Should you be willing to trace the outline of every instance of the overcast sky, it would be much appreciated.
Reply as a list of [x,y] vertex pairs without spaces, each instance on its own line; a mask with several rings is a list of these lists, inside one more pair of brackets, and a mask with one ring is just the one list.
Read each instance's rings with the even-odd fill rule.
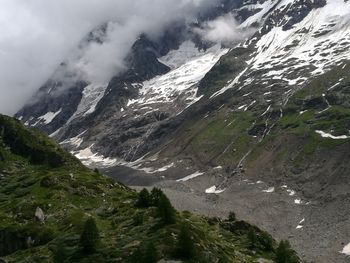
[[[135,39],[141,32],[154,33],[161,30],[161,26],[178,19],[186,19],[191,17],[199,10],[215,3],[215,0],[0,0],[0,93],[0,113],[14,114],[51,75],[60,62],[64,60],[90,30],[107,21],[114,21],[113,34],[110,43],[113,43],[105,49],[115,53],[102,54],[97,50],[92,50],[92,55],[100,54],[98,63],[115,55],[116,59],[112,65],[106,64],[106,73],[111,66],[118,66],[118,58],[122,58],[128,50]],[[94,77],[107,77],[103,75]]]

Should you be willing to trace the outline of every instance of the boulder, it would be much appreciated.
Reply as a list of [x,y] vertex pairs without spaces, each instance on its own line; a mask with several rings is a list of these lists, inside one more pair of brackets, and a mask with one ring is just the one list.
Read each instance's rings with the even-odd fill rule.
[[42,223],[45,221],[45,216],[43,210],[39,207],[37,207],[35,213],[35,218]]

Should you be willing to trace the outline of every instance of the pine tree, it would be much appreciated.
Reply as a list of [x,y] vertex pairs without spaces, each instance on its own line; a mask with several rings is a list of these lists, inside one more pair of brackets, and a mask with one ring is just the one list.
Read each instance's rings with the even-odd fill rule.
[[255,248],[257,244],[258,238],[257,240],[257,236],[253,228],[251,227],[248,232],[248,239],[250,243],[250,247],[253,248]]
[[278,248],[276,250],[276,263],[298,263],[299,261],[295,253],[291,248],[290,244],[288,241],[284,241],[282,240],[279,244]]
[[174,208],[165,194],[161,194],[159,198],[158,205],[158,213],[163,223],[166,225],[175,223],[176,220],[175,217],[176,212]]
[[158,259],[157,252],[153,243],[151,242],[147,245],[143,262],[146,263],[154,263],[158,262]]
[[272,251],[274,250],[273,245],[273,240],[271,236],[267,233],[266,232],[262,232],[259,238],[260,243],[261,243],[266,251]]
[[136,202],[136,206],[140,208],[146,208],[150,206],[151,204],[151,198],[148,190],[144,188],[138,195],[138,198]]
[[151,198],[151,202],[153,206],[158,206],[158,203],[161,196],[164,195],[164,194],[161,189],[154,187],[151,192],[150,196]]
[[99,232],[95,221],[91,216],[85,223],[83,231],[81,235],[80,242],[85,252],[90,253],[96,252],[95,251],[99,241]]
[[188,226],[189,225],[183,224],[181,227],[181,229],[178,237],[177,252],[177,256],[184,259],[190,259],[194,257],[194,253],[195,249],[190,230]]

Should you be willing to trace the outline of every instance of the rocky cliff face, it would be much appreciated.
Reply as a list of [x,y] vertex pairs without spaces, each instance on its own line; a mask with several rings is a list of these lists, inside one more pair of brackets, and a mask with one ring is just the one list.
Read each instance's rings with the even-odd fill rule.
[[[182,119],[183,111],[199,100],[199,104],[216,102],[220,94],[232,93],[237,85],[243,96],[238,96],[241,109],[246,109],[252,102],[254,108],[261,107],[260,111],[275,111],[279,104],[285,105],[289,98],[308,80],[329,70],[347,57],[346,53],[348,22],[346,18],[347,2],[337,1],[327,4],[326,0],[308,1],[225,1],[215,9],[201,15],[195,25],[179,24],[168,30],[155,41],[143,36],[136,41],[126,59],[127,71],[116,75],[106,84],[90,83],[74,75],[64,63],[46,84],[42,87],[32,103],[24,107],[16,116],[28,125],[41,129],[54,136],[60,141],[68,142],[80,138],[81,144],[71,146],[78,149],[92,148],[105,156],[116,157],[130,161],[137,159],[161,145],[167,139],[161,140],[177,128]],[[204,21],[213,19],[229,12],[234,14],[241,27],[246,29],[254,27],[258,30],[250,39],[234,48],[226,55],[227,49],[204,42],[193,32],[192,27],[200,27]],[[91,33],[82,44],[102,43],[108,26],[104,25]],[[257,133],[264,133],[264,125],[260,125],[250,132],[253,137]],[[65,83],[59,79],[64,74]],[[220,62],[212,68],[220,58]],[[259,102],[258,97],[264,99]]]
[[[40,91],[37,101],[18,113],[17,117],[27,124],[48,132],[88,164],[107,166],[121,164],[159,176],[156,180],[178,180],[194,191],[220,193],[219,201],[228,204],[234,198],[247,202],[258,211],[264,209],[272,213],[262,215],[258,212],[242,215],[254,221],[258,214],[269,231],[284,232],[281,238],[291,235],[294,243],[307,258],[319,262],[345,262],[345,258],[339,252],[348,242],[350,231],[347,225],[350,212],[348,191],[350,166],[347,161],[350,142],[350,107],[349,86],[350,2],[342,0],[266,0],[234,1],[226,0],[215,9],[201,15],[196,23],[189,25],[180,24],[155,41],[142,36],[135,43],[126,61],[128,66],[126,71],[116,76],[108,84],[98,85],[80,80],[54,97],[49,86],[59,89],[63,84],[51,80]],[[231,46],[215,45],[202,40],[193,32],[192,28],[229,12],[239,21],[241,29],[249,31],[253,28],[255,33],[246,40]],[[288,210],[285,224],[277,225],[270,221],[271,215],[284,217],[271,208],[271,203],[259,203],[257,192],[270,195],[276,207]],[[237,194],[236,182],[248,181],[245,191],[253,195]],[[196,185],[187,183],[200,175],[208,180]],[[313,235],[315,231],[321,233],[319,239]],[[208,187],[214,183],[219,190]],[[187,172],[189,179],[181,180]],[[263,190],[258,182],[265,182]]]
[[[168,120],[180,113],[186,108],[198,100],[197,91],[197,84],[227,50],[218,45],[201,40],[193,29],[199,27],[208,20],[214,19],[231,11],[238,7],[230,1],[224,1],[221,5],[200,15],[197,20],[187,24],[180,22],[166,29],[163,34],[156,39],[151,39],[143,34],[134,44],[125,60],[125,70],[116,74],[109,82],[104,84],[88,81],[74,71],[69,65],[72,58],[63,63],[48,82],[40,89],[31,102],[15,115],[27,125],[39,128],[68,145],[70,141],[85,137],[80,145],[70,145],[79,149],[90,147],[106,156],[112,156],[130,160],[138,158],[160,144],[156,141],[146,145],[144,140]],[[80,49],[90,44],[103,43],[108,31],[108,25],[104,25],[91,33],[82,42]]]

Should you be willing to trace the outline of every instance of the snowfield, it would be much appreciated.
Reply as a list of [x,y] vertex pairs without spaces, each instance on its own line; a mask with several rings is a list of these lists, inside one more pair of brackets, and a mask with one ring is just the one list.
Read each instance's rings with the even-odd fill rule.
[[[151,106],[164,103],[169,104],[173,103],[180,98],[184,101],[185,108],[198,101],[201,97],[197,97],[197,84],[213,66],[217,63],[221,56],[227,53],[229,49],[222,49],[218,46],[215,46],[206,51],[200,51],[196,48],[194,43],[187,41],[182,44],[178,50],[174,50],[158,60],[174,69],[166,74],[159,76],[140,84],[142,86],[139,93],[140,95],[139,99],[130,100],[127,104],[128,107],[138,108],[146,106],[153,107]],[[178,113],[184,109],[181,107]]]

